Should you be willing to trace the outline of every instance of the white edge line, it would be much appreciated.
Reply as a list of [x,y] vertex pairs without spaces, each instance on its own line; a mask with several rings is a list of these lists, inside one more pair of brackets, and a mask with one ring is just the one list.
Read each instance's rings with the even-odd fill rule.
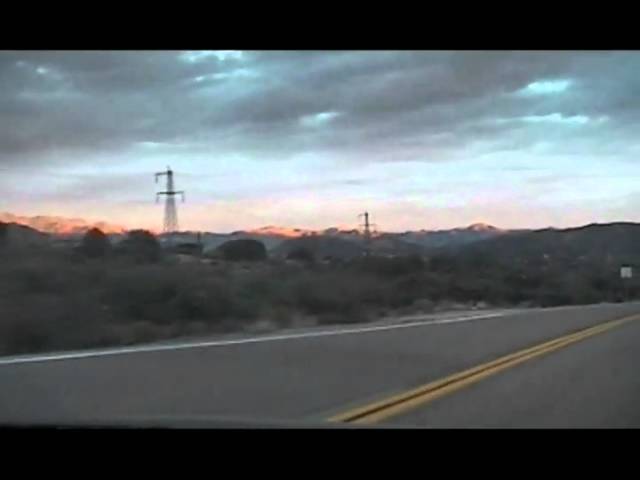
[[294,334],[269,335],[231,340],[225,340],[171,344],[167,345],[153,345],[134,347],[115,348],[56,354],[47,354],[31,356],[0,357],[0,365],[4,365],[62,360],[76,359],[123,354],[210,347],[216,347],[284,340],[362,333],[443,324],[465,322],[480,319],[498,317],[507,313],[491,313],[486,314],[425,321],[419,321],[397,324],[334,330],[327,330]]

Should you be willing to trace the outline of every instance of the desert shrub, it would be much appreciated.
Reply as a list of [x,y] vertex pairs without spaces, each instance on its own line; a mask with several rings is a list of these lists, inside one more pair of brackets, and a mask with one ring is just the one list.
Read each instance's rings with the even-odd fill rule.
[[239,239],[237,240],[232,240],[222,243],[217,249],[225,260],[234,261],[259,261],[267,259],[267,251],[265,245],[259,241],[251,239]]
[[326,315],[333,314],[357,317],[364,308],[366,293],[366,287],[354,280],[352,276],[341,272],[331,272],[302,276],[292,287],[292,296],[295,306],[305,313],[316,315]]
[[434,311],[435,307],[435,302],[429,299],[425,298],[421,298],[414,301],[412,305],[416,312],[423,313],[430,313]]
[[312,263],[315,261],[315,257],[313,253],[310,249],[300,246],[302,247],[297,247],[293,249],[287,254],[286,258],[289,260],[295,260],[304,262],[308,263]]
[[8,290],[18,295],[27,294],[64,293],[65,291],[83,287],[81,282],[77,282],[74,273],[75,268],[63,255],[40,252],[32,255],[24,254],[8,259],[2,265],[0,276],[9,283]]
[[121,268],[110,272],[105,281],[102,298],[104,302],[114,308],[126,322],[128,317],[140,320],[146,320],[160,323],[173,321],[177,315],[176,309],[169,303],[178,295],[179,279],[172,274],[171,270],[159,265],[140,265],[135,267]]
[[232,316],[234,312],[234,302],[231,290],[227,283],[214,279],[210,279],[198,285],[187,283],[183,283],[175,300],[180,316],[189,320],[201,320],[209,324],[214,323],[219,323],[223,320]]
[[321,314],[317,318],[319,324],[323,325],[346,324],[352,324],[366,322],[369,318],[364,310],[356,308],[349,309],[335,312]]
[[291,308],[289,308],[281,304],[270,304],[266,309],[264,313],[265,318],[272,321],[275,324],[283,328],[289,327],[293,324],[295,316],[296,316]]
[[425,267],[425,262],[420,255],[408,255],[389,258],[371,256],[356,260],[353,264],[358,270],[388,277],[398,277],[417,273],[423,271]]
[[145,343],[160,340],[162,336],[160,329],[155,325],[147,321],[135,321],[119,328],[121,343],[128,345],[130,344]]
[[79,349],[103,346],[118,343],[118,335],[109,325],[110,317],[98,307],[95,299],[79,294],[62,297],[51,294],[35,294],[22,297],[20,301],[2,305],[3,316],[0,322],[0,350],[5,354],[14,354],[54,350]]

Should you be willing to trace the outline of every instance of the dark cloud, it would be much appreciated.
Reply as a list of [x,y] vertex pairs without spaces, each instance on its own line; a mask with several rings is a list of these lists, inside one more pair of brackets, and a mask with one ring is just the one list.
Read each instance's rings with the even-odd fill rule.
[[[435,162],[486,148],[526,148],[549,136],[561,148],[569,137],[583,150],[608,138],[607,144],[618,146],[633,141],[640,118],[639,54],[632,52],[245,52],[241,55],[207,55],[170,51],[166,52],[3,52],[0,57],[0,159],[5,165],[54,161],[47,154],[54,149],[65,152],[63,162],[81,161],[87,153],[125,152],[139,142],[177,143],[222,154],[230,152],[276,159],[309,152],[327,153],[355,161],[423,160]],[[517,119],[525,117],[544,117],[558,113],[564,117],[608,118],[597,129],[589,125],[559,134],[560,123],[527,124]],[[564,93],[544,95],[517,95],[529,83],[549,79],[568,79],[573,83]]]

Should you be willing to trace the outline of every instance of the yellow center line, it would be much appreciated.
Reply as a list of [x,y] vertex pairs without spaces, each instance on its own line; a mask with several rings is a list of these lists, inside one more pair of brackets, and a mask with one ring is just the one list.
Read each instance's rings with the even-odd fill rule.
[[640,315],[634,315],[624,318],[610,321],[569,334],[516,352],[415,388],[363,406],[352,409],[330,417],[328,421],[361,424],[373,424],[405,412],[480,381],[485,378],[529,360],[562,348],[579,341],[617,327],[633,320],[640,319]]

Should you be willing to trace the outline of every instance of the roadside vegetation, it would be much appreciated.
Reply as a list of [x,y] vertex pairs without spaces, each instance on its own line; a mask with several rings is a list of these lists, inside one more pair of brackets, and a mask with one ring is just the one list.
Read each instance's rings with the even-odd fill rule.
[[228,242],[211,258],[199,257],[197,261],[182,264],[177,256],[163,251],[153,234],[143,231],[132,231],[121,243],[112,246],[102,232],[91,229],[76,249],[0,245],[0,351],[2,355],[132,344],[187,336],[240,331],[257,331],[295,326],[362,322],[388,315],[428,313],[446,309],[522,306],[547,306],[615,301],[638,294],[636,287],[625,288],[618,277],[617,267],[598,263],[571,269],[562,264],[483,261],[483,256],[440,254],[426,258],[416,255],[387,258],[375,257],[344,261],[321,261],[303,247],[292,251],[286,260],[268,259],[263,244],[252,240]]

